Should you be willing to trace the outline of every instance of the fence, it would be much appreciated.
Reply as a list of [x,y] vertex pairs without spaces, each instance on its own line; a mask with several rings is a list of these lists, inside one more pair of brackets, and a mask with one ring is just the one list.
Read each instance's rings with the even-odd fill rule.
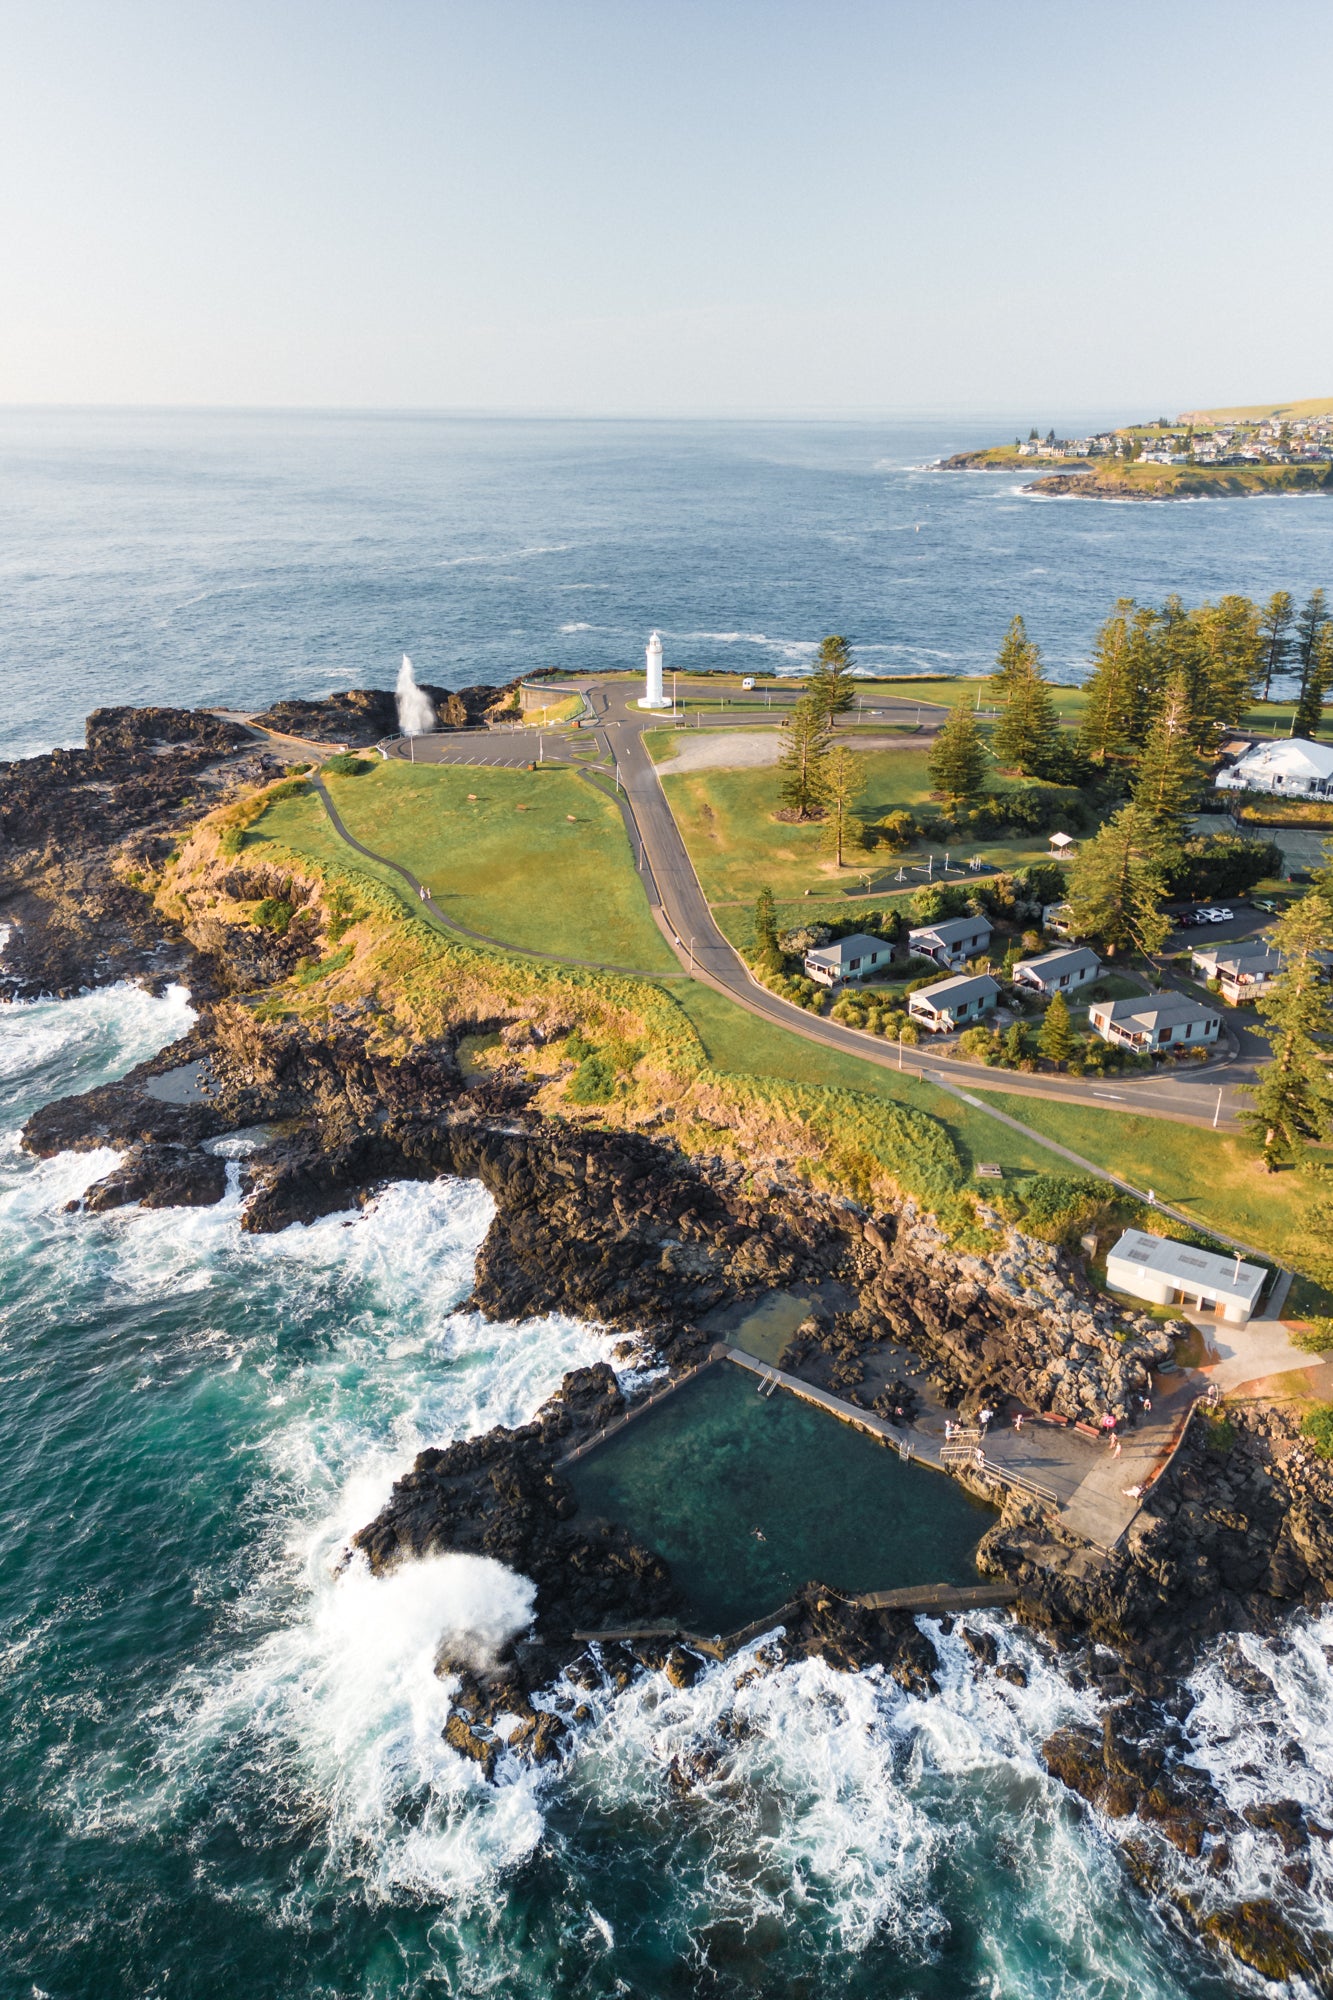
[[940,1447],[941,1464],[975,1470],[978,1476],[992,1479],[1004,1487],[1027,1494],[1052,1507],[1059,1507],[1059,1495],[1054,1489],[989,1459],[981,1445],[962,1441],[952,1441]]

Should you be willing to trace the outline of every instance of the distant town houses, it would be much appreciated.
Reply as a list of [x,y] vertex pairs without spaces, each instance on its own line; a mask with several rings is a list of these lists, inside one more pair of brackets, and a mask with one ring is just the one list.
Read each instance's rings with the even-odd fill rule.
[[1133,458],[1143,463],[1167,465],[1195,464],[1208,465],[1292,464],[1333,461],[1333,417],[1314,417],[1283,422],[1276,420],[1198,428],[1184,421],[1140,426],[1078,438],[1057,438],[1052,430],[1043,438],[1033,435],[1016,445],[1021,457],[1045,460],[1092,459],[1102,457]]

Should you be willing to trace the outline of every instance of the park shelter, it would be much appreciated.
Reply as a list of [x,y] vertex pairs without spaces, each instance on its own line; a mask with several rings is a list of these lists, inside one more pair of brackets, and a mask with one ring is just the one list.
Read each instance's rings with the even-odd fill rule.
[[1127,1229],[1107,1255],[1107,1283],[1113,1288],[1159,1305],[1183,1304],[1205,1312],[1214,1311],[1229,1324],[1244,1324],[1250,1319],[1267,1274],[1261,1266],[1133,1229]]

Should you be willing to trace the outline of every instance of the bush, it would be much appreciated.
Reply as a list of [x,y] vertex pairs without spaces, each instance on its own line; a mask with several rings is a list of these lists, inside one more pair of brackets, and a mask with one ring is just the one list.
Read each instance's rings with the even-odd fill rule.
[[1114,1196],[1109,1184],[1093,1177],[1043,1174],[1031,1176],[1020,1184],[1016,1192],[1021,1205],[1021,1221],[1024,1229],[1045,1241],[1061,1242],[1083,1232]]
[[943,883],[928,883],[917,889],[910,898],[911,924],[918,926],[929,925],[954,917],[968,915],[970,911],[968,893],[959,885]]
[[240,854],[246,841],[247,831],[244,825],[234,824],[224,828],[219,837],[219,851],[225,857],[234,858]]
[[897,809],[884,816],[874,830],[880,842],[895,852],[900,852],[909,847],[917,836],[917,824],[912,814],[905,809]]
[[608,1102],[616,1093],[616,1073],[613,1065],[603,1056],[593,1053],[583,1060],[566,1086],[565,1095],[569,1101],[578,1104],[595,1104]]
[[1214,1409],[1206,1407],[1200,1411],[1203,1439],[1207,1449],[1219,1455],[1228,1454],[1235,1442],[1236,1434],[1235,1427],[1229,1415],[1221,1408]]
[[295,913],[293,905],[284,899],[266,896],[256,906],[252,914],[252,922],[281,936],[286,934]]
[[1190,838],[1165,857],[1165,879],[1169,896],[1203,901],[1246,896],[1260,881],[1283,874],[1282,851],[1271,841],[1226,834]]
[[374,768],[373,761],[359,757],[349,752],[341,752],[326,760],[323,766],[323,772],[339,776],[354,777],[366,774]]
[[1297,1330],[1289,1327],[1289,1334],[1292,1344],[1308,1352],[1322,1354],[1333,1349],[1333,1317],[1314,1317],[1306,1327]]
[[292,775],[272,785],[265,794],[264,804],[306,796],[310,791],[310,786],[304,778],[298,775]]
[[563,1050],[564,1058],[580,1064],[595,1053],[593,1044],[584,1037],[579,1030],[575,1029],[565,1039]]
[[968,1060],[979,1061],[993,1067],[999,1062],[1002,1052],[1000,1038],[991,1030],[979,1024],[966,1030],[961,1034],[957,1045],[958,1053]]

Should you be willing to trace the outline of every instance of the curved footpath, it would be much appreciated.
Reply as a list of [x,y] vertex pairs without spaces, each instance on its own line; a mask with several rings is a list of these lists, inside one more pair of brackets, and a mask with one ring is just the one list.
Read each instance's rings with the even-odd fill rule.
[[[744,1008],[794,1034],[884,1068],[915,1074],[1086,1172],[1145,1202],[1151,1193],[972,1095],[944,1072],[946,1067],[989,1091],[1050,1099],[1102,1111],[1110,1109],[1203,1127],[1238,1130],[1236,1087],[1249,1068],[1233,1058],[1193,1077],[1160,1077],[1103,1089],[1072,1079],[1022,1077],[976,1067],[927,1048],[883,1044],[829,1019],[812,1015],[761,986],[717,927],[642,737],[645,729],[662,726],[662,715],[637,708],[637,683],[607,683],[581,678],[568,691],[582,693],[623,793],[620,802],[656,919],[685,970]],[[416,740],[414,753],[419,762],[524,765],[531,761],[530,739],[518,732],[513,747],[500,747],[493,732],[478,729]],[[642,970],[525,951],[459,924],[424,899],[421,908],[442,929],[521,956],[644,977]],[[317,776],[313,779],[338,834],[365,857],[393,870],[420,896],[422,885],[401,865],[362,846],[348,833]],[[1271,1260],[1271,1254],[1209,1225],[1209,1233],[1234,1251]],[[1162,1212],[1193,1228],[1199,1218],[1159,1201]],[[915,701],[885,701],[881,707],[917,710]],[[783,717],[772,711],[757,711],[755,722],[770,714],[776,727]],[[404,756],[401,747],[385,745],[386,754]]]

